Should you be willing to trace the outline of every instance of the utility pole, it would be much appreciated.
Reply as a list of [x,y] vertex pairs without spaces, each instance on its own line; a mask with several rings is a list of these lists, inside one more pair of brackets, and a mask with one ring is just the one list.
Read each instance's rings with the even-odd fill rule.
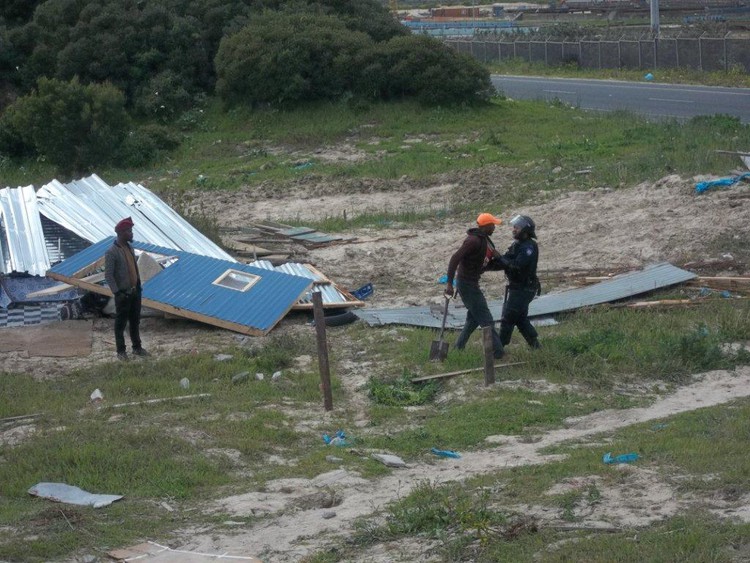
[[659,0],[650,0],[650,13],[651,29],[655,37],[658,37],[659,33]]

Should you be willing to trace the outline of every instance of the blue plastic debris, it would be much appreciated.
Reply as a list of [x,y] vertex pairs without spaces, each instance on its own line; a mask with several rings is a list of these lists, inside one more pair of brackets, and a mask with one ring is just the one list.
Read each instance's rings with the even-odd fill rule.
[[657,423],[652,426],[652,430],[656,431],[661,430],[667,427],[668,425],[668,423]]
[[293,168],[296,170],[300,170],[309,168],[315,165],[311,162],[306,162],[294,166]]
[[644,79],[647,81],[651,81],[655,78],[654,77],[652,73],[648,73],[644,75]]
[[639,459],[639,455],[636,453],[623,454],[613,457],[610,451],[603,456],[602,462],[606,464],[615,464],[630,463],[635,461]]
[[328,434],[323,434],[322,439],[326,445],[343,446],[348,446],[349,444],[346,439],[346,435],[343,430],[338,430],[333,437]]
[[721,297],[724,298],[729,298],[731,297],[731,293],[727,290],[723,290],[721,293]]
[[743,174],[721,179],[697,183],[695,188],[697,193],[701,193],[713,187],[720,186],[731,186],[740,181],[746,178],[750,178],[750,173],[743,173]]
[[[446,284],[448,280],[447,274],[443,274],[438,280],[438,283],[442,284]],[[454,279],[453,281],[453,285],[455,288],[456,283],[456,279]]]
[[374,288],[372,283],[367,283],[358,289],[351,292],[353,296],[360,300],[364,300],[370,296],[374,293]]
[[702,287],[699,291],[699,296],[701,297],[705,297],[711,294],[712,293],[711,289],[706,287]]
[[461,458],[461,454],[452,450],[441,450],[433,447],[430,452],[434,454],[441,457],[456,458]]

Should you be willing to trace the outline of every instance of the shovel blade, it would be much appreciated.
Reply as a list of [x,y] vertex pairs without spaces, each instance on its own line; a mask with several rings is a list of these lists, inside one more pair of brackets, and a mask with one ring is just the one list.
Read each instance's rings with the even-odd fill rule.
[[431,344],[430,355],[429,357],[430,361],[439,361],[441,362],[445,360],[448,354],[448,350],[449,346],[447,342],[440,340],[438,341],[433,341]]

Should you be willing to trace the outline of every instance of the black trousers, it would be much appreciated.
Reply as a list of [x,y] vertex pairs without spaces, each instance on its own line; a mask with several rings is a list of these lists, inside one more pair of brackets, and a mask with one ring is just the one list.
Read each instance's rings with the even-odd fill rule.
[[114,327],[116,348],[117,353],[124,353],[126,350],[124,335],[126,325],[129,325],[129,330],[132,346],[134,350],[141,348],[141,342],[139,330],[141,307],[141,288],[136,288],[129,294],[119,293],[115,295],[115,302],[116,314]]
[[518,327],[519,331],[529,345],[532,345],[538,339],[538,334],[536,330],[530,322],[528,316],[529,305],[535,296],[536,290],[514,289],[508,289],[506,293],[506,298],[503,306],[500,331],[500,338],[504,346],[510,343],[512,334],[514,327]]
[[500,338],[494,327],[494,321],[483,293],[479,287],[464,283],[458,278],[456,283],[459,295],[467,309],[467,314],[464,326],[455,344],[455,348],[459,350],[463,349],[468,341],[471,335],[478,326],[484,327],[488,326],[492,327],[493,352],[495,357],[499,358],[503,355],[504,349]]

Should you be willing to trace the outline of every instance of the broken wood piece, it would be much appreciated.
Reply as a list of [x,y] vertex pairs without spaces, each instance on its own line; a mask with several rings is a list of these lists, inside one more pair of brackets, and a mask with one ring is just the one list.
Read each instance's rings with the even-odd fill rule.
[[[486,368],[482,367],[468,369],[451,372],[423,376],[411,379],[411,383],[417,383],[437,379],[443,379],[478,371],[482,371]],[[512,362],[514,363],[495,364],[493,368],[498,369],[525,364],[527,362]]]
[[209,397],[212,395],[209,393],[202,393],[193,395],[181,396],[153,399],[141,401],[122,403],[111,405],[112,408],[119,408],[129,406],[134,406],[148,404],[153,404],[162,402],[192,399],[197,398]]
[[23,415],[8,417],[0,419],[0,423],[4,423],[20,421],[28,419],[41,417],[43,413],[34,413],[36,414]]
[[697,304],[694,300],[688,299],[664,299],[666,300],[646,301],[612,305],[612,307],[624,306],[630,308],[646,308],[662,306],[691,305]]

